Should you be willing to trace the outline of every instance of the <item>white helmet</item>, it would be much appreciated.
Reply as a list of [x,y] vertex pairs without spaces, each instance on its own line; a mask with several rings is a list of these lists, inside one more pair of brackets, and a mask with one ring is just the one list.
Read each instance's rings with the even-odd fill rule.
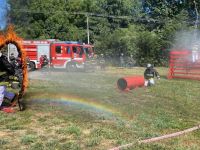
[[147,64],[147,68],[149,68],[153,66],[151,64]]
[[194,51],[198,51],[199,47],[196,43],[194,46],[193,44],[192,50]]

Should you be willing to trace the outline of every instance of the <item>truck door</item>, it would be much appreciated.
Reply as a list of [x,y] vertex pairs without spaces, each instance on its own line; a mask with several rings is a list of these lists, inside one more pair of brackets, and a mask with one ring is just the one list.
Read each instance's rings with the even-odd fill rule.
[[53,66],[57,67],[55,66],[61,66],[62,65],[60,61],[60,59],[62,55],[62,46],[57,44],[54,44],[52,48],[51,54],[52,52],[51,56],[52,58],[52,62]]
[[49,47],[51,46],[47,45],[39,45],[37,46],[38,50],[38,62],[39,60],[42,55],[46,55],[49,61],[50,56],[48,55],[50,55],[49,52]]
[[78,62],[82,62],[83,60],[84,51],[82,47],[81,46],[73,45],[72,48],[73,52],[73,56],[74,60]]
[[52,64],[56,69],[56,67],[63,68],[65,67],[66,62],[70,60],[71,58],[71,51],[70,46],[69,46],[65,44],[55,44],[52,46],[51,53]]

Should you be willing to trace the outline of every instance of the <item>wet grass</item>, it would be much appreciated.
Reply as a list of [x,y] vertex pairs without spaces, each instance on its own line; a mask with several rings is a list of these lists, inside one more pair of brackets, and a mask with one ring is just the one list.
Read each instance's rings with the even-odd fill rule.
[[[25,98],[27,105],[27,110],[23,112],[18,112],[11,114],[0,113],[0,147],[3,149],[18,149],[45,150],[53,149],[63,150],[70,149],[68,150],[96,149],[98,150],[111,148],[115,146],[131,142],[135,142],[140,139],[144,139],[153,137],[182,130],[193,126],[199,124],[200,120],[200,103],[199,99],[200,95],[200,82],[188,80],[167,80],[165,77],[167,73],[167,68],[157,68],[163,78],[157,82],[156,86],[148,88],[140,88],[127,92],[122,92],[117,89],[116,85],[116,81],[121,77],[133,75],[143,75],[144,68],[123,69],[115,68],[108,68],[105,72],[97,71],[93,73],[69,73],[57,71],[53,73],[48,73],[34,72],[30,74],[30,84]],[[131,149],[175,149],[179,150],[192,149],[200,149],[200,130],[186,135],[150,144],[138,145],[133,146]],[[112,109],[112,112],[119,112],[112,117],[107,117],[105,112],[101,112],[90,110],[84,108],[80,109],[72,105],[65,105],[35,101],[36,98],[47,97],[49,101],[59,94],[78,97],[95,102]]]

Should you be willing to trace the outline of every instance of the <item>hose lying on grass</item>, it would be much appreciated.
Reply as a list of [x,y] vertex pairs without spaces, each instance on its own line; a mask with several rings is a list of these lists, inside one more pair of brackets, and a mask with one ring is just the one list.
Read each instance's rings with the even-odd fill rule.
[[170,134],[165,135],[158,137],[151,138],[149,139],[141,140],[137,142],[133,143],[131,143],[117,147],[115,147],[111,149],[108,150],[120,150],[131,147],[132,146],[135,144],[151,143],[154,142],[166,139],[171,138],[182,135],[183,134],[184,134],[200,129],[200,125],[196,125],[198,126],[195,126],[191,128],[181,131]]

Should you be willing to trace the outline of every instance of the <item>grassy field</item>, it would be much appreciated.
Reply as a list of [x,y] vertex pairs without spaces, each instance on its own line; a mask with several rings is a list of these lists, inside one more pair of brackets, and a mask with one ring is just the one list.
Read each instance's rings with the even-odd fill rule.
[[[7,114],[0,111],[0,149],[11,149],[20,150],[24,149],[37,150],[83,150],[98,150],[107,149],[124,144],[147,138],[154,137],[186,129],[194,126],[200,124],[200,91],[200,82],[187,80],[167,80],[166,75],[168,70],[165,68],[157,68],[161,75],[161,80],[157,81],[156,86],[148,88],[139,88],[126,92],[122,92],[117,89],[116,82],[121,77],[133,75],[143,75],[144,68],[123,69],[117,68],[109,68],[105,71],[98,71],[90,73],[68,73],[63,71],[45,72],[32,72],[29,76],[30,80],[29,87],[26,94],[25,99],[28,108],[22,112],[17,112],[14,114]],[[195,150],[200,149],[200,131],[196,131],[176,138],[165,140],[151,144],[136,145],[129,149],[155,149],[159,150],[166,149],[186,150],[191,149]]]

